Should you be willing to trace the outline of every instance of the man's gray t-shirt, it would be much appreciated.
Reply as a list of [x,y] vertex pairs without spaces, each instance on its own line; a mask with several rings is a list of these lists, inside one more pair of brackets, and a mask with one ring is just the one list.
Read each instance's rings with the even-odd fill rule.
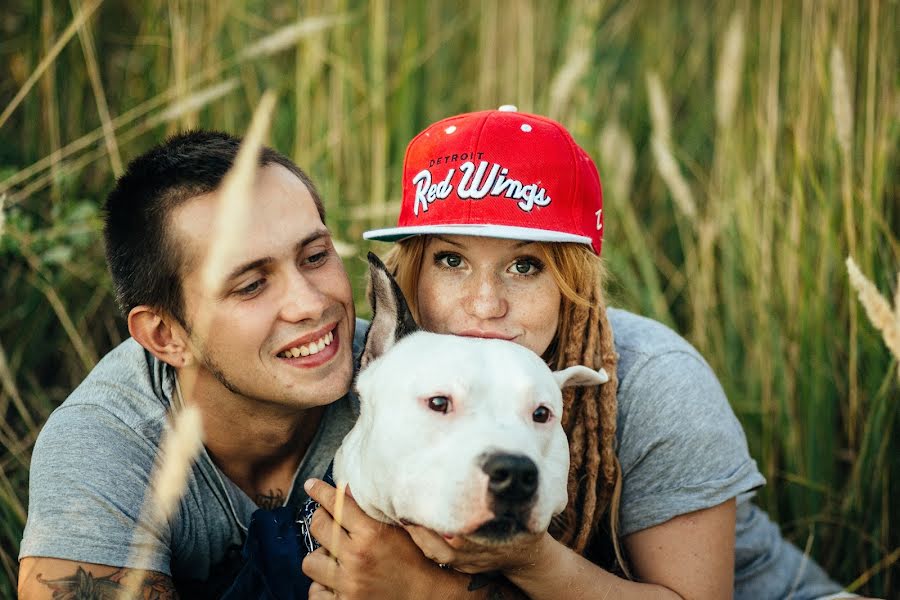
[[[171,576],[182,598],[217,597],[230,583],[240,564],[240,553],[249,519],[258,506],[217,468],[204,451],[191,469],[186,490],[172,519],[160,529],[148,532],[150,552],[146,563],[136,564],[129,552],[174,391],[174,373],[130,338],[105,356],[82,383],[48,419],[36,443],[31,464],[29,512],[19,557],[37,556],[152,570]],[[357,398],[350,393],[327,406],[319,429],[296,472],[287,502],[300,507],[307,498],[301,484],[309,477],[322,477],[342,440],[355,421],[358,410]],[[358,319],[353,343],[354,357],[360,354],[367,323]]]
[[748,451],[745,435],[727,400],[724,391],[708,364],[688,342],[660,323],[619,309],[607,310],[619,359],[617,373],[619,380],[617,426],[617,453],[623,473],[619,534],[623,536],[651,527],[686,513],[718,505],[737,496],[735,563],[735,600],[749,600],[790,598],[797,600],[816,598],[841,591],[841,587],[830,580],[820,567],[782,537],[779,529],[751,500],[754,490],[766,483]]

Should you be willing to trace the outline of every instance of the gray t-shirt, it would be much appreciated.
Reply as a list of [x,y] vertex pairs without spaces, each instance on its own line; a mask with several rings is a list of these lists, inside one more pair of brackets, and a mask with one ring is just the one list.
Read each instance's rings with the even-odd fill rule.
[[[157,551],[147,565],[128,564],[128,548],[172,393],[172,372],[130,339],[105,357],[66,402],[51,415],[36,444],[32,463],[29,514],[20,556],[47,556],[79,561],[148,568],[172,575],[184,597],[196,598],[214,594],[229,582],[238,564],[243,532],[256,505],[205,457],[193,467],[188,490],[175,517],[165,531],[154,532]],[[623,471],[620,534],[626,535],[664,522],[676,516],[737,498],[735,599],[816,598],[841,590],[818,567],[782,538],[778,528],[750,501],[752,491],[765,483],[748,451],[745,436],[712,370],[694,348],[664,325],[624,311],[609,309],[619,363],[617,450]],[[329,406],[321,428],[297,472],[291,503],[306,499],[301,483],[309,476],[322,476],[340,442],[355,420],[355,398],[349,395]],[[354,351],[358,353],[365,323],[358,323]]]
[[830,580],[820,567],[782,537],[779,529],[751,500],[754,490],[766,483],[748,451],[745,435],[727,400],[724,391],[708,364],[688,342],[660,323],[617,309],[609,309],[608,314],[619,358],[617,373],[619,378],[617,429],[617,452],[623,472],[620,524],[622,536],[662,523],[678,515],[714,506],[737,496],[735,563],[735,600],[750,600],[791,598],[797,600],[816,598],[841,591],[841,587]]
[[[214,465],[205,451],[191,469],[186,491],[173,518],[160,529],[135,535],[135,528],[174,391],[174,373],[130,338],[106,355],[62,405],[53,412],[38,437],[31,462],[29,512],[19,557],[38,556],[154,570],[171,576],[182,598],[217,597],[230,583],[240,564],[240,553],[249,519],[258,506]],[[358,402],[351,393],[327,406],[320,427],[297,470],[287,502],[300,507],[307,497],[301,485],[307,478],[323,476],[338,446],[357,418]],[[136,564],[129,551],[134,538],[150,548],[148,562]],[[360,354],[367,323],[358,319],[353,345],[354,356]]]

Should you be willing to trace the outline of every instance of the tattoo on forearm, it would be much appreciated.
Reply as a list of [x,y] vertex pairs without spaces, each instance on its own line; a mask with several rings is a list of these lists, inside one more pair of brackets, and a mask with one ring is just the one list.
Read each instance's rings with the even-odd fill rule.
[[117,600],[125,587],[122,581],[126,576],[141,574],[145,576],[138,590],[137,598],[141,600],[177,600],[178,596],[170,578],[159,573],[151,572],[139,572],[129,569],[121,568],[106,576],[98,576],[86,571],[79,566],[76,573],[72,576],[55,579],[44,579],[41,574],[37,574],[37,581],[50,589],[54,600]]
[[283,506],[286,498],[285,493],[280,488],[274,490],[270,489],[265,493],[257,494],[253,499],[256,504],[261,508],[269,510]]

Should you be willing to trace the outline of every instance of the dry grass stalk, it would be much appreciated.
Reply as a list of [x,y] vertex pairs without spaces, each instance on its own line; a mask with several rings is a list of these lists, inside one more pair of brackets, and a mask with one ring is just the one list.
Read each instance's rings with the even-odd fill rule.
[[650,110],[651,121],[653,134],[663,140],[667,145],[671,143],[671,118],[665,93],[659,75],[654,70],[647,74],[646,80]]
[[[861,302],[871,323],[882,333],[885,343],[896,359],[900,361],[900,315],[897,310],[892,310],[888,300],[879,293],[875,285],[862,274],[852,257],[848,257],[846,261],[850,282],[857,291]],[[900,273],[898,273],[898,283],[900,283]],[[900,370],[897,375],[900,377]]]
[[292,47],[299,40],[303,38],[341,24],[347,23],[351,18],[345,14],[329,16],[320,16],[304,19],[288,25],[244,48],[238,55],[238,60],[247,60],[270,55]]
[[603,128],[600,135],[600,144],[601,170],[607,174],[606,181],[611,193],[612,199],[618,203],[625,203],[630,199],[636,165],[636,159],[634,145],[627,132],[618,121],[614,120],[606,123]]
[[[150,481],[149,492],[142,509],[136,531],[152,531],[171,518],[184,491],[192,465],[203,449],[203,436],[202,417],[199,410],[193,406],[186,406],[173,415],[172,426],[164,435],[160,445],[160,453]],[[150,547],[146,542],[133,546],[127,564],[141,566],[146,564]],[[125,585],[119,595],[119,600],[128,600],[135,597],[143,581],[142,577],[130,577],[125,579]]]
[[175,507],[183,492],[187,481],[187,474],[192,464],[203,448],[203,432],[202,417],[199,410],[194,406],[188,405],[174,415],[172,429],[161,442],[159,462],[151,484],[153,503],[158,515],[162,519],[168,519],[174,512]]
[[697,206],[690,188],[681,171],[672,151],[672,133],[671,118],[665,94],[659,75],[653,71],[647,74],[647,85],[653,131],[651,147],[660,174],[669,189],[675,203],[679,210],[693,222],[697,217]]
[[4,124],[46,70],[54,61],[71,38],[99,6],[103,0],[93,0],[76,15],[73,20],[29,77],[4,110],[0,116],[0,128]]
[[697,219],[697,208],[691,190],[680,169],[668,145],[658,136],[654,134],[651,142],[653,154],[660,174],[669,189],[675,203],[682,213],[692,221]]
[[256,175],[261,147],[269,128],[275,104],[275,94],[268,90],[263,96],[253,118],[247,134],[242,143],[234,164],[222,182],[216,221],[210,247],[202,273],[203,286],[207,293],[216,289],[222,278],[225,262],[228,255],[243,238],[243,233],[249,212],[249,201],[254,180]]
[[[232,78],[221,83],[211,86],[173,104],[168,109],[137,124],[131,129],[119,134],[118,141],[123,145],[157,126],[179,118],[183,114],[213,102],[238,87],[238,78]],[[79,172],[84,167],[106,155],[106,148],[98,148],[69,161],[60,163],[59,174],[65,175]],[[9,204],[15,204],[46,187],[52,181],[53,173],[49,173],[35,179],[25,187],[10,196]],[[66,154],[71,145],[63,149],[58,153],[51,154],[49,158],[56,158]],[[36,163],[25,170],[32,171],[27,176],[44,169],[35,167]],[[0,183],[0,193],[4,187],[10,180]],[[100,138],[96,130],[92,135],[96,135],[95,141]],[[69,154],[78,150],[72,149]]]
[[239,87],[239,81],[237,77],[233,77],[222,82],[202,89],[173,103],[156,117],[153,120],[154,125],[175,120],[186,114],[196,111],[208,104],[218,99]]
[[567,106],[575,88],[590,63],[590,54],[586,48],[580,48],[570,53],[562,67],[558,72],[551,83],[549,109],[551,118],[560,118]]
[[[260,150],[269,128],[275,104],[275,94],[268,90],[262,97],[236,157],[234,164],[224,178],[219,193],[219,199],[210,248],[201,270],[204,295],[209,295],[221,280],[228,253],[241,241],[246,226],[252,187],[258,167]],[[160,449],[160,459],[151,479],[150,492],[141,513],[137,530],[163,523],[171,517],[173,510],[184,491],[190,466],[203,448],[202,419],[199,409],[190,403],[194,381],[185,380],[182,388],[185,404],[174,413],[172,434],[163,440]],[[146,565],[150,544],[138,544],[133,546],[128,565]],[[205,338],[210,326],[210,313],[202,310],[196,319],[195,328],[197,337]],[[142,582],[138,577],[129,581],[120,596],[121,600],[133,598]]]
[[[101,78],[92,34],[86,23],[82,23],[78,29],[79,37],[85,58],[86,69],[89,77],[99,117],[101,121],[104,138],[113,173],[116,178],[120,177],[124,172],[123,165],[115,135]],[[81,0],[71,0],[71,5],[74,13],[81,5]]]
[[[228,68],[254,58],[268,55],[283,49],[285,45],[317,32],[321,27],[338,25],[351,21],[351,16],[338,15],[333,17],[317,17],[289,25],[262,39],[235,55],[191,76],[187,83],[190,88],[219,77]],[[47,169],[63,159],[95,143],[104,136],[103,127],[99,127],[14,174],[0,182],[1,193]],[[228,79],[229,84],[216,84],[174,103],[154,121],[154,125],[176,119],[190,111],[195,110],[237,87],[237,79]],[[174,86],[112,119],[113,129],[119,129],[154,110],[163,104],[178,97],[178,90]],[[36,189],[42,189],[51,180],[47,179]],[[25,197],[32,192],[16,194],[17,198]],[[5,110],[11,112],[14,108],[13,103]],[[303,24],[307,24],[306,28],[298,26]],[[92,5],[91,10],[97,7]]]
[[843,54],[836,45],[831,51],[830,60],[830,66],[832,90],[833,112],[838,142],[845,157],[850,157],[853,131],[853,112]]
[[725,35],[717,71],[716,86],[716,113],[717,123],[720,128],[724,129],[730,126],[736,105],[741,82],[741,77],[743,69],[745,36],[743,18],[741,12],[736,12],[730,19]]
[[7,197],[7,194],[3,193],[0,193],[0,237],[2,237],[4,232],[5,226],[5,205]]

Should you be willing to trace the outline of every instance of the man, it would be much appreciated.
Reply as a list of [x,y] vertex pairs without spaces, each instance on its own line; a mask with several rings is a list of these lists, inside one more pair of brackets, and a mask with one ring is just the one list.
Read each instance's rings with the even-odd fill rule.
[[[361,345],[349,281],[324,222],[324,208],[310,180],[289,159],[268,148],[262,151],[252,190],[250,214],[242,240],[231,242],[223,274],[211,288],[203,280],[203,266],[213,240],[221,184],[238,151],[240,140],[222,133],[196,132],[175,137],[134,160],[107,199],[105,235],[107,257],[118,301],[126,315],[131,338],[109,353],[49,419],[36,442],[31,468],[29,516],[20,553],[19,593],[21,598],[112,597],[131,579],[140,579],[140,597],[217,597],[230,583],[240,565],[240,551],[251,515],[258,507],[298,506],[307,498],[301,486],[308,477],[321,477],[355,416],[352,398],[347,394],[353,373],[354,346]],[[136,528],[168,413],[190,403],[202,412],[205,450],[191,469],[187,487],[172,519],[157,528]],[[132,564],[132,543],[149,547],[144,563]]]

